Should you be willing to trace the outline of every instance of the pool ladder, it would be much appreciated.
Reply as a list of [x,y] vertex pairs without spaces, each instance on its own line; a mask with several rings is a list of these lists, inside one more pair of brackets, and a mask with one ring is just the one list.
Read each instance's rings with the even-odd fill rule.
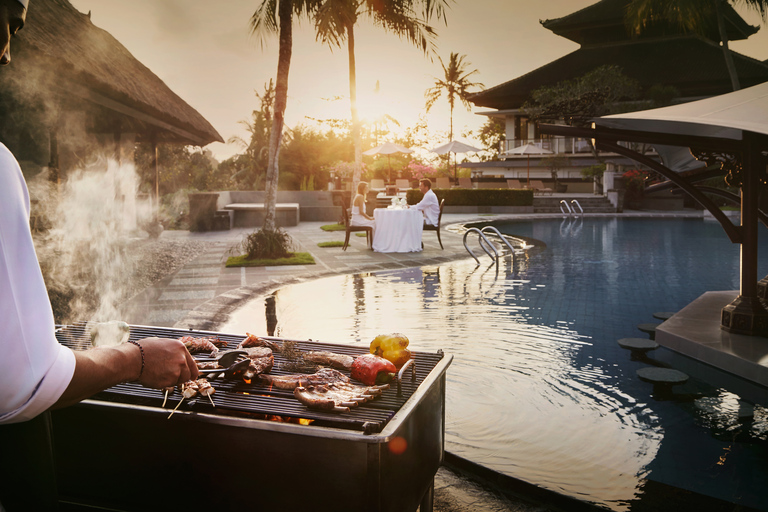
[[[580,213],[583,217],[584,211],[579,202],[575,199],[571,200],[571,205],[565,200],[560,200],[560,206],[561,212],[565,215],[572,215],[576,213]],[[578,206],[579,212],[575,211]],[[571,206],[573,204],[573,209]]]
[[496,228],[492,226],[487,226],[481,229],[475,228],[469,228],[465,233],[463,239],[464,246],[469,253],[476,261],[479,266],[480,261],[474,253],[469,247],[467,243],[467,238],[470,233],[477,233],[479,245],[498,266],[499,253],[493,243],[486,237],[486,233],[492,233],[498,237],[510,250],[510,254],[514,257],[514,249],[505,236]]

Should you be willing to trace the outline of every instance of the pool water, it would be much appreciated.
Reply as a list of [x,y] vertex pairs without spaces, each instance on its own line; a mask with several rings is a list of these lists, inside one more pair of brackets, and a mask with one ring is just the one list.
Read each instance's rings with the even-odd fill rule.
[[[737,396],[693,380],[684,391],[703,395],[719,412],[712,414],[701,413],[691,400],[655,401],[650,385],[637,379],[635,370],[647,364],[634,361],[615,342],[622,337],[644,337],[635,325],[654,321],[653,312],[678,310],[706,291],[739,289],[739,247],[730,243],[717,223],[694,219],[556,219],[494,224],[500,231],[538,241],[528,253],[505,258],[498,269],[485,258],[480,266],[471,258],[439,266],[332,277],[282,288],[269,298],[258,297],[233,314],[221,332],[268,334],[265,303],[274,308],[269,331],[278,336],[367,346],[378,333],[401,332],[409,337],[413,349],[423,351],[443,350],[454,355],[447,382],[446,450],[510,476],[613,510],[629,510],[664,499],[670,489],[679,489],[767,511],[768,429],[765,408],[757,406],[754,423],[741,424],[736,420]],[[768,266],[761,265],[759,277],[765,276]],[[761,238],[761,255],[768,246]]]

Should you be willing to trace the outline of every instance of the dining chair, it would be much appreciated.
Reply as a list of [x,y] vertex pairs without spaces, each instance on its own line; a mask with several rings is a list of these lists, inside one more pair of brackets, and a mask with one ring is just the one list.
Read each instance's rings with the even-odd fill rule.
[[428,224],[424,224],[423,229],[425,231],[436,231],[438,240],[442,251],[444,249],[442,244],[440,232],[441,220],[444,204],[445,199],[441,199],[437,226],[433,226]]
[[353,232],[365,232],[367,245],[368,247],[372,248],[373,228],[370,226],[355,226],[351,225],[350,216],[351,218],[351,209],[347,208],[343,201],[341,206],[345,227],[345,239],[343,247],[343,251],[345,251],[349,244],[350,234]]

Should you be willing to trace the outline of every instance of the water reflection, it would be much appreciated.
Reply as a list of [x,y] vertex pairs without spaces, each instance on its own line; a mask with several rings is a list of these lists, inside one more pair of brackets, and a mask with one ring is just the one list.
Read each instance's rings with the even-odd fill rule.
[[[412,349],[432,352],[441,349],[455,356],[447,378],[446,448],[453,453],[528,482],[616,510],[628,510],[638,498],[670,485],[726,499],[759,499],[761,486],[750,484],[766,478],[765,447],[732,451],[724,466],[716,466],[728,442],[713,436],[692,411],[673,403],[653,402],[650,388],[634,376],[640,365],[617,346],[616,339],[638,335],[634,325],[651,320],[653,311],[676,311],[707,290],[738,288],[738,247],[729,243],[717,226],[690,222],[650,223],[646,221],[571,219],[571,227],[563,231],[561,221],[510,224],[504,232],[547,242],[545,246],[496,265],[478,265],[471,259],[433,267],[328,278],[287,287],[275,293],[277,328],[282,336],[367,346],[378,333],[403,332],[410,338]],[[265,332],[266,326],[259,300],[234,313],[222,332]]]
[[[574,367],[574,353],[592,345],[589,338],[580,335],[567,324],[556,326],[537,325],[523,296],[533,289],[529,281],[515,278],[516,270],[508,267],[502,280],[492,268],[475,267],[474,260],[444,267],[380,273],[364,279],[358,276],[341,276],[287,287],[274,294],[280,334],[287,337],[367,345],[377,334],[395,331],[408,334],[413,349],[432,352],[442,348],[456,357],[448,375],[446,440],[450,451],[498,470],[570,495],[580,495],[586,488],[599,502],[612,503],[632,499],[645,465],[653,458],[660,435],[643,406],[627,399],[599,366]],[[237,312],[222,330],[228,332],[261,332],[265,321],[247,308]]]

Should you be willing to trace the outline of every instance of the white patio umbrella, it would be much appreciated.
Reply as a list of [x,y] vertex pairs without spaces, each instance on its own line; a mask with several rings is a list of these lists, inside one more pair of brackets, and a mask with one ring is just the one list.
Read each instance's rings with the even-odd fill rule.
[[431,150],[429,151],[440,155],[448,153],[454,153],[454,178],[457,178],[457,171],[456,154],[459,153],[478,152],[483,150],[456,140],[453,140],[448,143]]
[[530,155],[533,154],[538,155],[549,154],[553,154],[553,152],[545,149],[535,144],[527,143],[523,145],[515,148],[511,150],[506,151],[505,154],[512,154],[527,155],[528,160],[527,173],[527,186],[530,187]]
[[389,176],[388,181],[391,182],[391,168],[390,155],[399,153],[408,154],[414,151],[403,146],[390,142],[385,142],[385,143],[362,153],[368,156],[383,155],[387,155],[389,167]]

